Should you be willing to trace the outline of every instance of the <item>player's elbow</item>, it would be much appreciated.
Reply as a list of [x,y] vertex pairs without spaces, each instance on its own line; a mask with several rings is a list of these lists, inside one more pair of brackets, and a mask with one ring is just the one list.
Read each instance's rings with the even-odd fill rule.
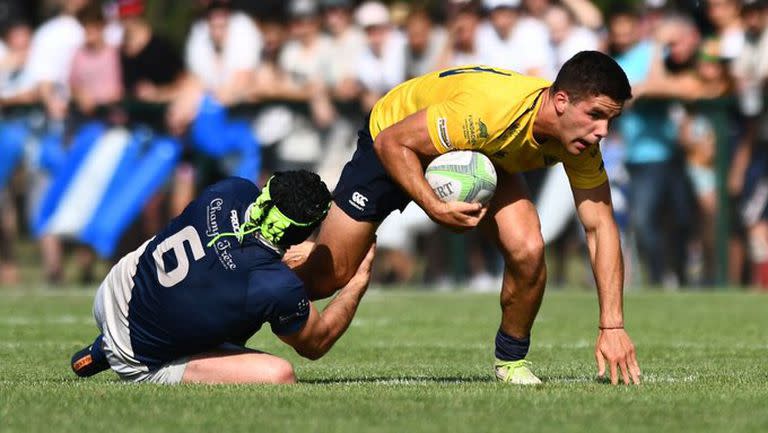
[[318,335],[307,344],[296,348],[297,353],[304,358],[311,360],[317,360],[324,356],[331,348],[335,340],[331,338],[328,332],[324,332],[320,335]]
[[313,361],[317,360],[323,357],[328,351],[331,347],[325,347],[321,344],[317,344],[309,347],[302,348],[301,350],[297,349],[297,353],[304,358]]
[[374,150],[379,157],[388,150],[392,148],[393,143],[391,139],[390,135],[386,129],[378,134],[373,143]]

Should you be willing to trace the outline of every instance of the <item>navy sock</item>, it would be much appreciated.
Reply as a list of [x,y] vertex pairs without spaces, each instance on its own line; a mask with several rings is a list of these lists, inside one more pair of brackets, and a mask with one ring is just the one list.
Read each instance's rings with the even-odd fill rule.
[[525,358],[528,352],[530,345],[530,337],[519,339],[506,334],[500,329],[499,329],[496,336],[495,343],[495,355],[497,359],[504,361],[517,361]]
[[102,348],[102,344],[103,336],[101,333],[95,340],[91,346],[90,351],[93,360],[95,364],[109,365],[105,354]]

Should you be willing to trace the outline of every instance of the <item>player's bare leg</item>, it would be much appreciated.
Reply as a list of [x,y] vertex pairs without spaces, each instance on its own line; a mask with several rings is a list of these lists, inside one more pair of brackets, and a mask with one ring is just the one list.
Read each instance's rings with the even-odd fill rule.
[[[523,367],[517,371],[503,371],[507,373],[524,375],[518,383],[540,383],[525,366],[524,359],[527,353],[530,333],[543,297],[546,281],[546,267],[544,257],[544,243],[542,238],[539,219],[524,182],[521,176],[505,174],[500,177],[499,185],[490,206],[489,215],[482,224],[482,229],[497,243],[504,257],[505,265],[500,300],[502,315],[500,330],[496,340],[496,356],[505,365],[512,368]],[[505,376],[499,379],[507,381],[516,381]],[[497,377],[500,375],[497,361]]]
[[315,242],[315,246],[303,264],[294,269],[304,282],[311,299],[321,299],[331,296],[351,279],[368,251],[374,240],[377,225],[373,222],[357,221],[350,217],[334,203],[322,224]]
[[203,354],[193,358],[188,362],[181,383],[230,384],[291,384],[296,382],[294,371],[292,366],[288,361],[273,355],[256,351],[245,350],[241,351],[225,351]]

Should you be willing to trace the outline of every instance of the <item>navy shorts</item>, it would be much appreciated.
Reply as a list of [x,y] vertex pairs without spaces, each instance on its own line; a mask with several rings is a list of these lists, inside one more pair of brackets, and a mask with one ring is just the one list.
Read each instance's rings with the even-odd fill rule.
[[369,128],[369,118],[366,118],[365,123],[358,133],[357,148],[351,160],[345,165],[338,183],[334,191],[334,202],[349,216],[357,221],[367,221],[380,222],[396,209],[403,210],[411,199],[396,183],[387,173],[377,156],[373,148],[373,141]]

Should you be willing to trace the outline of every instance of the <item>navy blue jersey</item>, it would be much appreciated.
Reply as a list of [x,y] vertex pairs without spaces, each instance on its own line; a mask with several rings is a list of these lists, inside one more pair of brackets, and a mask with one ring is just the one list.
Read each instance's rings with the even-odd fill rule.
[[131,348],[136,359],[149,367],[156,367],[178,358],[211,350],[227,342],[242,345],[267,321],[275,334],[286,335],[298,332],[306,321],[309,313],[309,301],[302,282],[281,260],[281,256],[252,235],[246,235],[241,244],[234,236],[220,237],[213,246],[206,246],[217,234],[236,231],[245,222],[247,209],[260,193],[259,189],[248,180],[231,177],[208,188],[149,243],[139,257],[131,283],[133,287],[128,300],[127,318]]

